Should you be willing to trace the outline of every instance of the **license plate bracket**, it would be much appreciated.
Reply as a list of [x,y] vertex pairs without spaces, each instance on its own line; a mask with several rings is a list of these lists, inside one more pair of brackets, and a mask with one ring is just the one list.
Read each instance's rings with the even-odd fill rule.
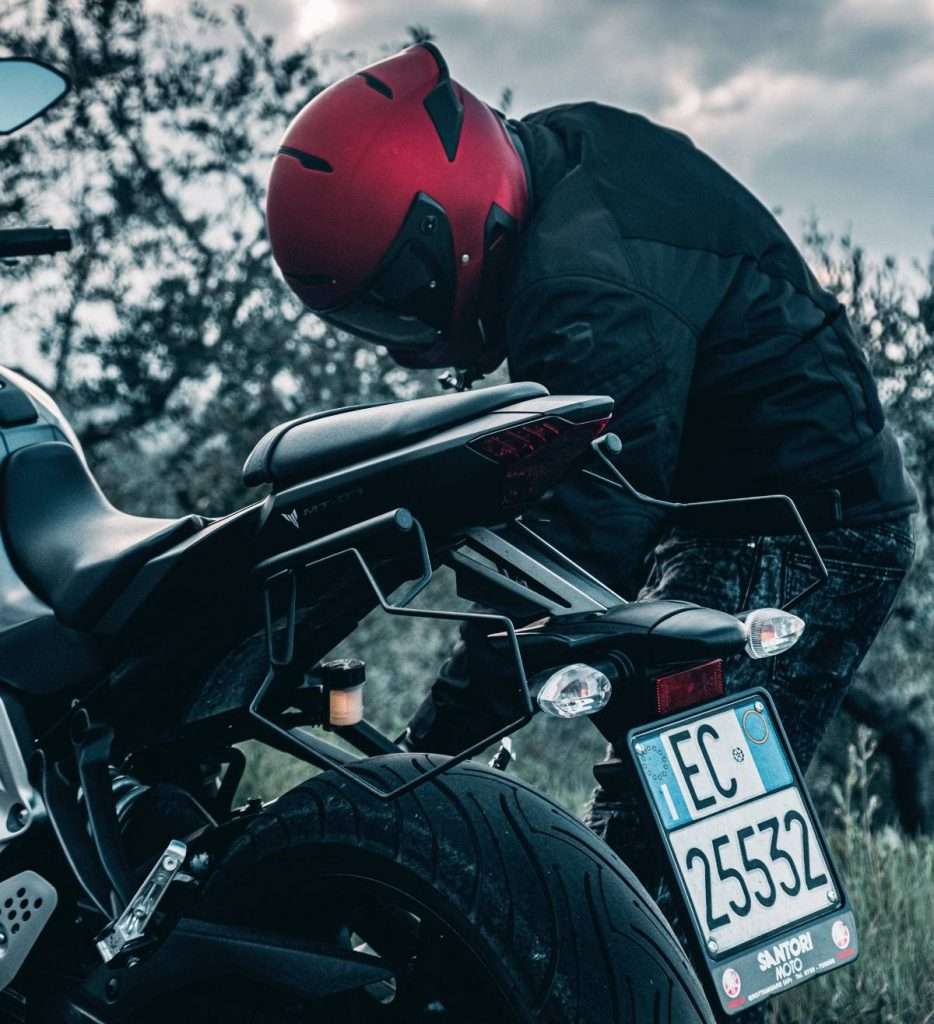
[[856,959],[859,951],[855,919],[779,717],[768,691],[754,688],[632,729],[626,741],[687,911],[712,987],[725,1012],[731,1015]]

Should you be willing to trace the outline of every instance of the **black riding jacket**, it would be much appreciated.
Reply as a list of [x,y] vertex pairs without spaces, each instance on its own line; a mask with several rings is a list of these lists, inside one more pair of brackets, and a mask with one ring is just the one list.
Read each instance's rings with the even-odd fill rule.
[[[855,504],[843,508],[843,523],[856,526],[912,512],[917,501],[897,445],[885,423],[873,379],[842,306],[820,286],[775,218],[753,195],[683,135],[627,112],[593,102],[549,108],[512,123],[523,144],[531,176],[532,209],[500,318],[513,380],[538,380],[556,393],[606,393],[617,402],[612,428],[625,444],[618,463],[637,487],[653,496],[692,499],[780,492],[800,495],[830,487],[837,478],[866,467],[872,482]],[[629,596],[641,584],[641,563],[660,526],[658,514],[581,475],[562,485],[543,510],[552,536],[584,564]]]

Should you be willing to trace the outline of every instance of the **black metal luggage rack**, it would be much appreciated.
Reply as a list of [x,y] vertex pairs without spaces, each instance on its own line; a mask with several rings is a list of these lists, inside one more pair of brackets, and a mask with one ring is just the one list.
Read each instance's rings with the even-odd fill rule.
[[[262,581],[269,668],[248,709],[268,743],[320,768],[335,770],[382,799],[393,799],[452,768],[498,740],[528,724],[535,712],[514,623],[505,614],[408,607],[433,579],[431,560],[423,529],[409,510],[398,508],[264,559],[254,570]],[[304,670],[297,672],[293,664],[297,616],[299,576],[316,567],[348,556],[353,560],[384,612],[393,615],[466,622],[484,622],[505,632],[515,671],[516,718],[499,729],[415,778],[393,789],[383,790],[363,777],[358,767],[362,760],[299,728],[312,712],[312,723],[324,724],[320,714],[323,686],[315,690],[304,685]],[[785,611],[795,606],[829,578],[825,563],[794,501],[786,495],[774,494],[681,503],[651,498],[635,489],[609,458],[620,451],[620,440],[611,433],[595,439],[591,447],[611,476],[584,469],[584,474],[608,486],[621,489],[637,501],[663,510],[674,516],[720,513],[741,508],[772,511],[783,519],[783,527],[801,535],[814,562],[817,578],[781,605]],[[420,575],[400,600],[390,602],[361,550],[362,542],[381,534],[400,540],[414,537]],[[358,725],[335,728],[366,756],[401,752],[401,748],[363,720]],[[621,599],[523,525],[521,530],[618,603]],[[284,638],[278,643],[275,632],[277,593],[285,622]],[[469,530],[469,539],[495,558],[495,550]],[[299,721],[292,725],[282,719],[290,707],[299,708]],[[754,516],[744,527],[754,533],[757,525]],[[591,609],[601,605],[585,597]]]
[[[381,799],[391,800],[442,774],[507,735],[525,726],[533,718],[534,708],[513,621],[496,613],[408,607],[430,582],[434,574],[422,524],[406,509],[399,508],[267,558],[254,569],[263,580],[263,595],[269,669],[248,710],[260,727],[260,736],[278,748],[320,768],[335,770]],[[314,568],[350,556],[386,614],[454,621],[482,621],[506,632],[515,669],[517,717],[510,723],[411,780],[387,791],[365,779],[356,766],[366,758],[356,759],[338,747],[282,720],[288,708],[303,705],[304,670],[296,672],[293,665],[297,616],[299,576]],[[420,576],[398,600],[391,603],[378,582],[359,544],[378,534],[397,535],[400,540],[414,538]],[[402,749],[364,722],[337,730],[362,749],[374,754],[398,752]],[[276,637],[275,622],[284,614],[284,636]],[[319,689],[310,695],[320,703],[323,692]]]

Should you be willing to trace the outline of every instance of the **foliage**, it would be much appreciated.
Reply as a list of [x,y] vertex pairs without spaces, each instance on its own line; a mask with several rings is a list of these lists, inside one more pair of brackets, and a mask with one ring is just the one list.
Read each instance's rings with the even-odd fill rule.
[[934,918],[934,839],[906,839],[892,828],[875,829],[878,801],[872,781],[878,767],[872,756],[876,749],[868,731],[862,728],[848,750],[848,767],[843,784],[836,787],[837,823],[830,840],[848,885],[850,897],[856,909],[861,954],[856,966],[837,970],[774,1001],[772,1024],[930,1024],[934,1019],[934,945],[931,941],[931,922]]
[[[850,714],[879,731],[881,752],[888,756],[887,815],[907,829],[934,832],[934,681],[930,665],[934,627],[934,547],[931,542],[934,519],[934,298],[934,253],[926,267],[916,267],[918,283],[910,286],[906,273],[891,257],[874,263],[847,233],[837,239],[813,221],[805,227],[805,242],[811,261],[823,284],[845,304],[868,356],[890,422],[900,439],[921,500],[921,513],[915,520],[917,555],[915,566],[900,594],[890,620],[871,649],[845,705]],[[812,776],[819,784],[846,771],[840,755],[847,745],[838,741],[846,729],[838,723],[832,742],[825,742],[821,754],[825,770],[818,763]]]
[[[418,378],[395,367],[377,350],[337,335],[297,305],[275,271],[264,226],[264,184],[275,146],[290,118],[345,66],[340,57],[305,46],[283,51],[270,36],[256,36],[240,6],[224,17],[198,4],[172,19],[131,0],[37,0],[7,7],[0,16],[0,51],[34,54],[69,72],[75,92],[44,121],[0,143],[6,180],[0,219],[68,222],[75,236],[75,251],[28,279],[28,299],[2,322],[2,357],[10,360],[22,335],[38,336],[42,378],[71,415],[105,490],[132,511],[225,513],[246,497],[239,485],[239,466],[264,430],[298,414],[343,403],[409,397],[422,386]],[[36,371],[36,353],[18,347],[21,360]]]

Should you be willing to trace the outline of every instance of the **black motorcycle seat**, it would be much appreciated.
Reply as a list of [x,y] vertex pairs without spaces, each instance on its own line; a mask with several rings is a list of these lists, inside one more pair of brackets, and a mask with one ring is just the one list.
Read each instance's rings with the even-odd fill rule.
[[44,441],[12,452],[6,462],[3,478],[2,510],[7,544],[16,569],[33,592],[49,604],[63,624],[81,629],[88,629],[146,561],[200,530],[204,521],[194,514],[175,520],[138,517],[121,512],[109,503],[80,456],[70,444]]
[[537,383],[521,382],[483,388],[479,390],[439,395],[399,402],[347,407],[303,416],[275,427],[262,437],[247,459],[243,469],[243,481],[250,487],[266,483],[282,487],[321,475],[332,469],[387,452],[516,402],[549,395],[548,389]]

